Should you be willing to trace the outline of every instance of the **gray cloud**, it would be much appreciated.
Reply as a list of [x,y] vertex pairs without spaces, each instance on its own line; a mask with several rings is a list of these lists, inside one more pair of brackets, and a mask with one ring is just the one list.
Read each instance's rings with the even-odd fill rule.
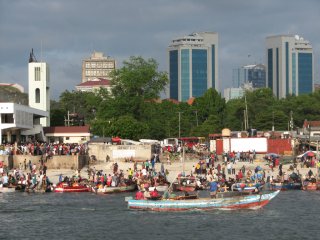
[[219,57],[219,72],[222,88],[230,86],[232,82],[232,69],[241,65],[256,62],[264,62],[265,56],[265,36],[280,34],[299,34],[312,43],[315,54],[315,69],[318,74],[320,47],[320,34],[316,27],[320,19],[319,11],[320,7],[320,2],[316,0],[301,1],[297,0],[270,0],[266,1],[246,0],[206,0],[194,1],[164,0],[160,1],[152,0],[138,0],[134,1],[126,0],[113,1],[97,0],[86,1],[82,0],[14,0],[0,0],[0,82],[16,82],[27,88],[27,64],[30,51],[33,47],[38,60],[41,58],[50,64],[52,97],[57,99],[64,90],[75,90],[74,86],[81,82],[81,65],[82,59],[91,55],[92,51],[101,51],[115,58],[120,67],[122,61],[133,55],[138,55],[148,58],[154,58],[159,62],[160,70],[167,70],[167,47],[172,39],[192,32],[203,31],[214,31],[219,33],[220,42]]

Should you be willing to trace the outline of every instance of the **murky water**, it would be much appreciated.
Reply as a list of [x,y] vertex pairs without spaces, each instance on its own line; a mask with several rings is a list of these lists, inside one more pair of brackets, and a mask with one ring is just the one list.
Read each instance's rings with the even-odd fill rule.
[[90,193],[69,193],[60,194],[56,193],[38,194],[16,193],[0,193],[0,239],[7,239],[144,239],[201,239],[205,238],[216,239],[320,239],[320,192],[292,191],[282,192],[265,207],[259,210],[224,211],[218,210],[207,212],[196,211],[177,213],[161,213],[129,210],[124,199],[126,195],[131,197],[132,193],[108,195],[97,195]]

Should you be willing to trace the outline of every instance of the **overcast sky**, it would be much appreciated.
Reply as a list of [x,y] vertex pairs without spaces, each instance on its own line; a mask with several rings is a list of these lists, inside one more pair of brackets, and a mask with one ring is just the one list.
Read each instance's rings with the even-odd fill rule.
[[38,60],[42,60],[50,64],[51,82],[51,94],[53,99],[58,99],[61,93],[66,90],[75,90],[75,86],[81,82],[81,69],[82,59],[89,57],[94,50],[99,51],[116,59],[118,67],[131,56],[139,56],[156,59],[159,64],[159,70],[167,71],[167,48],[171,40],[177,37],[181,37],[193,32],[210,31],[219,33],[219,75],[221,90],[226,87],[230,87],[232,83],[232,69],[244,65],[254,63],[265,63],[265,40],[267,36],[282,34],[297,34],[310,41],[314,49],[316,81],[319,81],[320,26],[320,0],[312,0],[192,0],[119,0],[115,1],[97,0],[0,0],[0,82],[18,83],[25,87],[27,93],[27,67],[29,55],[32,47]]

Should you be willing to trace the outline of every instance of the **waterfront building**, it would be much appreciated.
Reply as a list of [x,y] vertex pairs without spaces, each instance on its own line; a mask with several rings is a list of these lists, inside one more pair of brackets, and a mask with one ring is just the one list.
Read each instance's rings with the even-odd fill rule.
[[22,141],[26,142],[31,139],[35,139],[45,141],[45,137],[43,133],[43,127],[50,126],[50,90],[49,71],[49,67],[47,63],[37,61],[32,51],[30,55],[28,67],[28,75],[29,97],[28,95],[29,106],[24,105],[11,102],[0,102],[0,144],[5,143],[10,143]]
[[233,70],[233,86],[234,88],[238,88],[242,86],[243,84],[247,83],[251,83],[253,88],[265,88],[266,86],[266,69],[265,65],[261,64],[253,64],[251,65],[247,65]]
[[169,88],[169,94],[170,98],[180,101],[186,101],[192,97],[198,97],[203,95],[209,88],[215,88],[218,92],[218,48],[219,50],[218,41],[218,33],[210,32],[202,32],[198,33],[193,33],[189,35],[172,40],[172,41],[168,48],[169,76],[170,83]]
[[266,38],[267,74],[266,85],[273,90],[276,97],[280,98],[284,98],[289,95],[293,95],[298,96],[298,95],[312,93],[314,88],[313,86],[314,82],[313,52],[313,49],[310,42],[297,35],[278,35],[276,36],[270,36]]
[[116,66],[116,64],[115,60],[110,57],[105,57],[103,53],[101,52],[93,52],[93,54],[88,58],[83,60],[82,63],[82,83],[93,80],[98,78],[102,78],[109,79],[109,75],[111,71],[115,70]]
[[57,126],[55,127],[45,127],[44,129],[44,133],[47,139],[48,144],[49,143],[62,143],[60,142],[67,143],[76,143],[81,144],[87,142],[91,139],[92,135],[90,132],[90,127],[88,126]]

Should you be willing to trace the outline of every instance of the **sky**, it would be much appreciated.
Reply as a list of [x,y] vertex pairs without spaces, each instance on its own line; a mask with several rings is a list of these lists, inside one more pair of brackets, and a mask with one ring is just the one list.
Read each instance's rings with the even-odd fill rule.
[[51,98],[57,100],[62,92],[75,90],[75,85],[81,84],[81,70],[82,60],[91,56],[94,51],[103,52],[106,56],[110,56],[116,60],[118,68],[122,66],[122,62],[132,56],[141,56],[146,59],[153,58],[159,63],[159,71],[168,71],[167,48],[172,40],[195,32],[217,32],[219,36],[219,79],[220,91],[232,85],[232,69],[248,64],[265,63],[265,40],[267,36],[283,34],[291,34],[298,35],[311,42],[314,52],[315,80],[319,82],[320,36],[320,0],[173,0],[89,0],[0,0],[0,82],[17,83],[23,86],[27,93],[29,55],[32,48],[37,59],[48,63],[50,67]]

